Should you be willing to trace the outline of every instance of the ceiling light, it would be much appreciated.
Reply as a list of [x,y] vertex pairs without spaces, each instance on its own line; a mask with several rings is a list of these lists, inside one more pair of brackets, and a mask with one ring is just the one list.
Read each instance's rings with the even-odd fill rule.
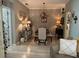
[[28,3],[25,3],[25,5],[28,5]]

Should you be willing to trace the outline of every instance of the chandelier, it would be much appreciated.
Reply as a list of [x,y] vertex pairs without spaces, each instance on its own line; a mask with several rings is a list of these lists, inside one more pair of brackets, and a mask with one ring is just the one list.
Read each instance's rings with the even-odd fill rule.
[[43,3],[43,9],[41,15],[41,21],[42,23],[46,23],[47,21],[47,15],[45,5],[45,3]]

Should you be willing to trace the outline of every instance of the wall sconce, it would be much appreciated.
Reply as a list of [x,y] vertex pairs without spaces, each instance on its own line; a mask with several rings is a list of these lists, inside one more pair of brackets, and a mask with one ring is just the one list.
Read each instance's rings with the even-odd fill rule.
[[27,21],[27,24],[31,24],[31,21]]
[[79,17],[75,16],[74,19],[76,25],[76,21],[77,23],[78,18]]
[[78,17],[76,16],[74,11],[72,11],[72,17],[74,21],[75,25],[77,23]]
[[60,21],[56,21],[56,24],[60,24]]

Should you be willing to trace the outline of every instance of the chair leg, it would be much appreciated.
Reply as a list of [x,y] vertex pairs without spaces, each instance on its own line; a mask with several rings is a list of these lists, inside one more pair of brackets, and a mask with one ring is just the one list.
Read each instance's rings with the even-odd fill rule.
[[39,46],[41,42],[42,43],[45,45],[47,45],[46,42],[48,40],[46,40],[43,42],[42,42],[39,40],[38,39],[38,44]]
[[40,45],[40,41],[38,41],[38,45]]
[[44,42],[44,45],[46,45],[46,42]]

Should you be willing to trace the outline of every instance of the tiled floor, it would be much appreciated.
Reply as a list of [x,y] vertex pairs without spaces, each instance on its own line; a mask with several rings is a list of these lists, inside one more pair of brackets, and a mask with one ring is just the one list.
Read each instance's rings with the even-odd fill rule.
[[7,53],[7,58],[50,58],[50,45],[49,44],[45,46],[46,45],[40,44],[42,45],[38,45],[36,42],[35,43],[33,39],[32,41],[24,43],[23,43],[20,45],[15,45],[8,48]]

